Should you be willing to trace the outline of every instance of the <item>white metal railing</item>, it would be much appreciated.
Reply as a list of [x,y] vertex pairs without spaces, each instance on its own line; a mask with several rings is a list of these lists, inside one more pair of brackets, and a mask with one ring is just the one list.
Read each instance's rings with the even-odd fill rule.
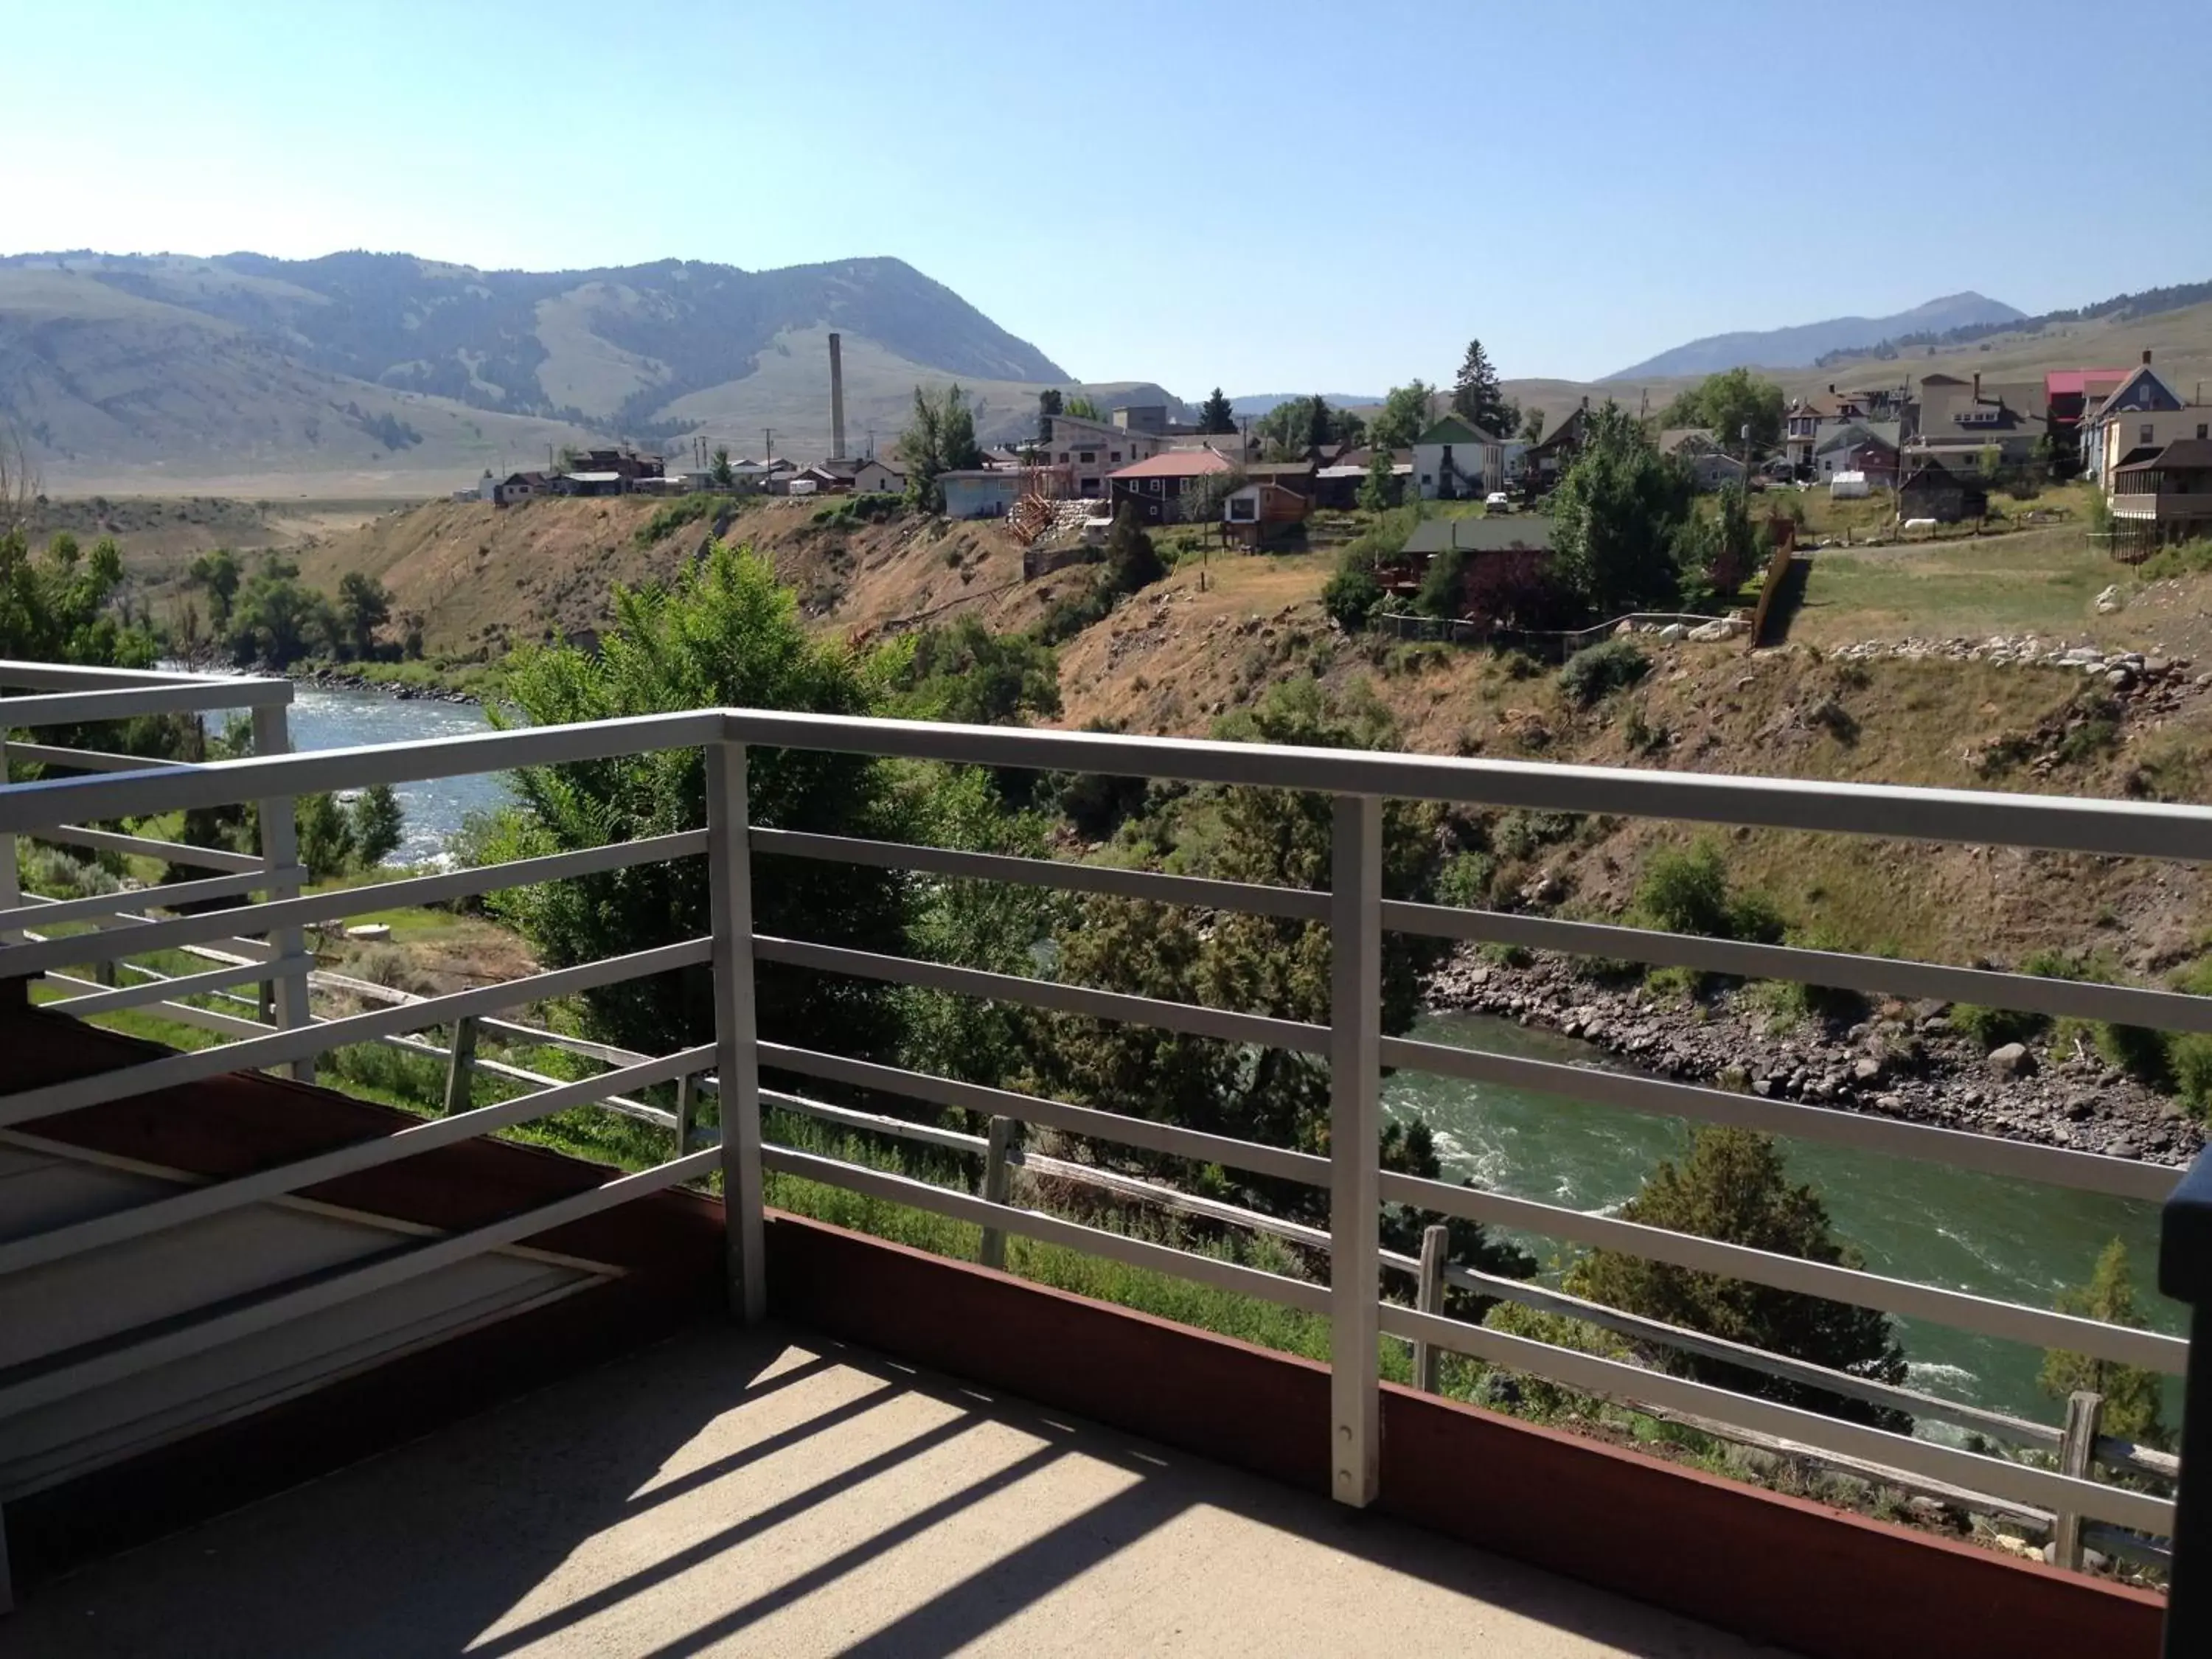
[[[1379,1275],[1424,1276],[1423,1263],[1380,1250],[1382,1205],[1468,1219],[2172,1374],[2187,1364],[2183,1339],[1378,1169],[1383,1069],[1418,1069],[2156,1203],[2172,1193],[2179,1170],[1701,1087],[1383,1036],[1379,1028],[1381,941],[1385,931],[1499,941],[1638,962],[2212,1032],[2212,998],[1382,900],[1380,801],[1388,797],[2191,860],[2212,860],[2212,810],[2191,806],[1579,768],[735,710],[702,711],[188,767],[107,767],[0,789],[0,837],[189,808],[696,746],[707,753],[706,825],[648,840],[306,895],[282,835],[264,842],[260,901],[216,912],[162,915],[205,885],[179,882],[113,898],[141,919],[60,939],[31,936],[53,906],[0,904],[0,978],[62,978],[65,970],[228,940],[270,941],[247,970],[297,977],[298,1002],[255,1019],[174,1001],[232,971],[154,982],[165,1000],[239,1041],[0,1096],[0,1128],[254,1066],[305,1066],[326,1049],[368,1040],[449,1057],[448,1115],[379,1139],[94,1219],[0,1242],[0,1273],[52,1262],[584,1103],[611,1103],[676,1133],[673,1157],[568,1200],[86,1354],[67,1350],[0,1382],[0,1418],[440,1267],[672,1183],[718,1175],[730,1224],[730,1300],[746,1319],[765,1310],[762,1179],[773,1170],[975,1223],[989,1239],[1016,1233],[1326,1315],[1333,1325],[1332,1481],[1340,1499],[1361,1505],[1376,1492],[1377,1341],[1382,1334],[2015,1505],[2128,1529],[2138,1547],[2172,1531],[2172,1503],[2142,1491],[1915,1438],[1446,1317],[1432,1296],[1385,1302]],[[1324,893],[751,827],[746,816],[745,755],[757,745],[1325,792],[1334,798],[1331,887]],[[1330,928],[1333,1016],[1326,1025],[756,933],[750,859],[757,852],[1289,918]],[[793,966],[1318,1055],[1330,1065],[1332,1155],[1328,1158],[758,1038],[753,1022],[754,975]],[[710,861],[711,930],[702,937],[487,986],[319,1019],[307,1011],[302,929],[353,915],[701,855]],[[1328,1229],[1212,1212],[1210,1218],[1275,1231],[1337,1265],[1325,1285],[1131,1237],[1006,1201],[1003,1176],[979,1195],[762,1139],[763,1105],[1018,1163],[999,1125],[1021,1123],[1322,1187],[1331,1194]],[[714,1043],[652,1056],[516,1026],[506,1012],[587,988],[711,963],[716,994]],[[761,1085],[761,1070],[973,1112],[993,1120],[992,1135],[971,1137]],[[2060,1431],[1859,1378],[1832,1377],[1836,1391],[2050,1449]],[[480,1029],[512,1040],[565,1043],[613,1069],[574,1084],[475,1056]],[[1583,1305],[1571,1311],[1629,1334],[1715,1354],[1714,1340]],[[256,682],[156,685],[166,707],[228,707]],[[1560,1294],[1452,1270],[1451,1283],[1565,1311]],[[467,1072],[484,1066],[535,1091],[468,1109]],[[2107,1439],[2098,1455],[2137,1472],[2168,1473],[2170,1461]],[[720,1131],[699,1148],[690,1127],[702,1087],[718,1091]],[[1815,1382],[1802,1361],[1730,1352],[1750,1370]],[[1189,1197],[1126,1176],[1105,1178],[1128,1195],[1172,1208]],[[84,1015],[131,1005],[98,988],[51,1006]],[[123,707],[66,691],[70,724]],[[682,1085],[673,1114],[632,1097],[669,1082]],[[0,723],[53,707],[37,696],[0,703]],[[68,900],[72,918],[96,919],[100,904]]]

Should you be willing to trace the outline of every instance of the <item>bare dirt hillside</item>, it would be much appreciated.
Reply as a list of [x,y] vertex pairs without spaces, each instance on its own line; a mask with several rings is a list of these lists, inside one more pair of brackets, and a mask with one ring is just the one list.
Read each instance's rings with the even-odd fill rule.
[[624,496],[603,500],[543,500],[499,510],[486,503],[441,501],[384,515],[355,531],[331,537],[301,556],[303,579],[328,591],[349,570],[379,577],[393,593],[396,611],[423,617],[426,650],[441,657],[489,659],[523,641],[591,635],[606,624],[613,586],[670,580],[720,529],[769,556],[818,625],[865,637],[916,615],[941,619],[971,610],[1000,629],[1029,626],[1039,612],[1041,592],[1021,583],[1021,552],[994,525],[945,523],[902,515],[883,523],[822,523],[823,503],[764,501],[734,508],[726,520],[699,520],[649,536],[661,501]]

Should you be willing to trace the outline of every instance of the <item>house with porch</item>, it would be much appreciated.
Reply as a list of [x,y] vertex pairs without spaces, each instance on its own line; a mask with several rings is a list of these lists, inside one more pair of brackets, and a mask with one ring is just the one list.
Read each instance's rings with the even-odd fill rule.
[[2175,440],[2148,458],[2124,465],[2113,470],[2110,503],[2117,543],[2150,545],[2212,533],[2212,439],[2201,436]]
[[2176,440],[2212,437],[2212,408],[2191,405],[2152,366],[2150,351],[2144,351],[2142,362],[2082,419],[2079,432],[2084,477],[2111,492],[2115,475],[2120,467],[2148,459]]

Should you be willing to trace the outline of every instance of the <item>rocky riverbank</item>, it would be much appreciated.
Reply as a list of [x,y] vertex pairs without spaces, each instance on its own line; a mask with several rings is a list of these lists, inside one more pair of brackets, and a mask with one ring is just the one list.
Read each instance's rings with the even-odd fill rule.
[[2048,1038],[1984,1054],[1979,1044],[1954,1030],[1936,1004],[1885,1004],[1856,1022],[1810,1018],[1778,1034],[1772,1012],[1755,994],[1737,988],[1702,1001],[1586,978],[1565,958],[1538,954],[1520,966],[1501,966],[1469,946],[1432,975],[1426,996],[1431,1008],[1487,1012],[1581,1039],[1642,1069],[1679,1080],[1742,1089],[1759,1095],[2113,1156],[2184,1164],[2203,1145],[2203,1133],[2185,1109],[2069,1043],[2061,1053]]
[[475,695],[451,687],[404,683],[377,678],[338,669],[322,667],[294,672],[290,676],[297,684],[323,690],[373,692],[400,701],[428,701],[459,704],[474,704],[480,701]]

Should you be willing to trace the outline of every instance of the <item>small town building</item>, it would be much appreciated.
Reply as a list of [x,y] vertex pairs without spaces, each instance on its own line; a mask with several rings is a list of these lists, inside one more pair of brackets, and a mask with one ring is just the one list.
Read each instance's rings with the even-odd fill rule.
[[2142,362],[2084,416],[2078,431],[2083,476],[2109,491],[2118,468],[2148,458],[2176,440],[2208,437],[2207,421],[2212,419],[2212,409],[2191,406],[2153,368],[2150,352],[2145,350]]
[[555,483],[554,492],[567,496],[605,496],[623,495],[629,491],[631,480],[619,471],[579,471],[562,474]]
[[1168,438],[1076,416],[1054,415],[1045,417],[1049,429],[1042,448],[1042,459],[1049,464],[1070,467],[1074,494],[1085,498],[1103,498],[1109,493],[1106,480],[1115,470],[1165,452],[1170,447]]
[[1899,488],[1898,515],[1904,520],[1922,519],[1941,523],[1954,523],[1985,517],[1988,505],[1987,491],[1981,483],[1970,476],[1931,462],[1917,466]]
[[1285,535],[1303,523],[1312,509],[1309,495],[1270,479],[1255,478],[1228,495],[1223,501],[1223,534],[1227,540],[1256,550]]
[[1431,423],[1413,441],[1413,469],[1418,495],[1424,500],[1480,500],[1490,493],[1502,489],[1506,480],[1501,441],[1454,412]]
[[2153,456],[2115,468],[2110,501],[2116,538],[2122,543],[2153,544],[2212,533],[2212,438],[2195,437],[2172,441]]
[[1521,474],[1523,483],[1539,490],[1553,486],[1582,448],[1587,436],[1589,416],[1587,397],[1576,409],[1527,449],[1522,459]]
[[1007,516],[1024,495],[1033,489],[1056,501],[1071,495],[1070,469],[1056,466],[1043,466],[1026,469],[1000,467],[950,471],[938,476],[946,516],[957,519],[1002,518]]
[[1887,489],[1895,487],[1902,431],[1898,422],[1843,422],[1821,439],[1812,459],[1814,481],[1826,483],[1845,471],[1860,473],[1866,486]]
[[[1316,507],[1349,511],[1358,506],[1359,495],[1372,469],[1373,451],[1367,449],[1345,450],[1334,460],[1316,469],[1313,477],[1313,497]],[[1391,459],[1391,481],[1388,506],[1400,505],[1405,497],[1413,472],[1411,450],[1394,452]]]
[[[1189,517],[1186,502],[1196,495],[1202,481],[1237,472],[1236,464],[1215,450],[1169,450],[1114,471],[1108,477],[1112,514],[1116,517],[1126,508],[1133,509],[1141,522],[1156,524],[1183,522]],[[1075,492],[1079,495],[1092,495],[1079,469]]]

